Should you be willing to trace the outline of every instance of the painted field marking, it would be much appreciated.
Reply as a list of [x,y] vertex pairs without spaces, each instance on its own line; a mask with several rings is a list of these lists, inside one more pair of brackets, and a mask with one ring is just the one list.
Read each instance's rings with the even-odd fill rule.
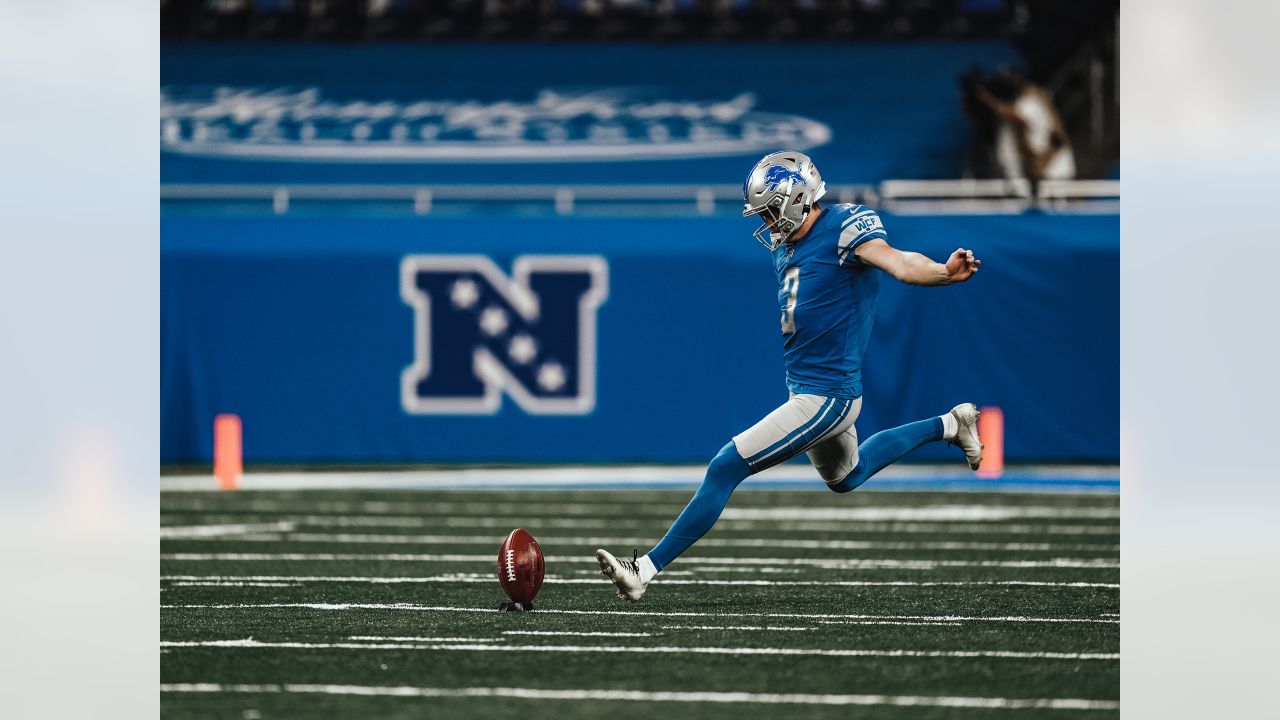
[[[617,512],[618,502],[585,503],[581,502],[552,503],[546,502],[493,502],[441,501],[437,502],[368,500],[337,500],[300,497],[286,501],[238,496],[233,504],[215,496],[174,498],[162,497],[161,512],[193,512],[222,513],[229,512],[298,513],[352,513],[372,515],[404,515],[493,517],[498,516],[531,517],[599,516]],[[643,515],[669,519],[679,510],[682,500],[674,500],[669,503],[628,502],[627,514],[632,516]]]
[[804,631],[817,630],[820,628],[812,627],[792,627],[770,626],[700,626],[670,625],[661,627],[665,630],[721,630],[744,631]]
[[1021,535],[1118,535],[1120,531],[1118,525],[1046,525],[994,523],[986,524],[954,523],[941,523],[836,521],[743,520],[723,520],[717,521],[717,527],[735,530],[838,532],[877,534],[998,534]]
[[1039,518],[1114,519],[1119,517],[1119,507],[1078,507],[991,505],[947,505],[924,506],[892,506],[766,507],[756,508],[748,507],[726,508],[721,518],[728,520],[799,520],[888,521],[947,521],[956,522],[995,521]]
[[[1053,558],[1041,560],[1005,560],[971,561],[924,559],[866,558],[849,559],[726,557],[695,557],[682,558],[681,565],[688,563],[691,567],[723,565],[722,573],[741,566],[800,566],[833,569],[933,570],[942,567],[969,568],[1045,568],[1112,569],[1119,568],[1119,561],[1106,558]],[[162,561],[206,562],[223,561],[248,561],[333,562],[344,561],[371,562],[493,562],[495,556],[487,554],[358,553],[165,553],[160,556]],[[547,555],[545,562],[595,564],[594,558],[590,556]],[[750,567],[744,567],[740,571],[752,571]],[[588,571],[597,575],[597,569]]]
[[[162,499],[161,512],[252,512],[312,514],[317,513],[408,516],[413,515],[458,517],[463,516],[487,517],[510,516],[514,518],[584,516],[597,518],[618,512],[618,502],[470,502],[448,501],[437,502],[348,500],[317,500],[302,498],[285,501],[269,499],[246,499],[237,495],[234,503],[215,497],[205,500],[198,498]],[[1119,507],[1113,504],[1105,505],[1063,506],[986,504],[906,506],[888,505],[844,506],[834,505],[817,507],[801,506],[725,508],[721,520],[788,521],[875,521],[990,522],[1033,519],[1072,519],[1115,520],[1119,519]],[[654,521],[674,519],[688,498],[682,497],[669,503],[628,502],[626,508],[628,516],[651,515]]]
[[[1106,583],[1071,581],[1064,582],[1007,580],[953,581],[852,581],[754,580],[750,579],[722,580],[662,578],[661,583],[665,585],[738,586],[794,586],[873,587],[1000,586],[1061,587],[1092,588],[1120,588],[1119,583]],[[162,575],[160,579],[165,582],[246,583],[357,583],[380,584],[471,583],[493,583],[494,574],[455,573],[430,576],[396,576],[388,577],[366,576],[220,576]],[[550,575],[543,581],[548,584],[570,584],[597,585],[608,582],[597,578],[572,578]]]
[[[518,520],[499,517],[483,517],[376,515],[307,515],[272,513],[248,513],[255,521],[275,514],[274,520],[292,522],[298,525],[325,527],[377,527],[400,528],[426,528],[438,526],[470,528],[509,528],[514,524],[519,524]],[[622,526],[632,528],[659,527],[665,521],[656,517],[649,521],[616,521],[597,518],[538,518],[537,526],[561,529],[597,529]],[[245,519],[245,514],[199,514],[199,518],[205,522],[232,522]],[[179,526],[174,522],[182,517],[173,513],[162,516],[161,523]]]
[[[1069,551],[1119,552],[1119,545],[1114,543],[1065,545],[1054,543],[915,542],[893,542],[837,540],[806,540],[775,538],[704,538],[698,542],[702,547],[777,548],[823,550],[917,550],[1026,552]],[[416,535],[406,534],[302,533],[291,532],[286,535],[239,535],[229,539],[242,542],[288,542],[344,544],[415,544],[438,545],[494,545],[493,536]],[[538,541],[542,546],[563,545],[589,547],[612,545],[640,545],[646,542],[639,538],[573,537],[545,536]],[[223,540],[221,537],[192,537],[188,540]]]
[[170,582],[173,587],[275,587],[279,588],[286,587],[299,587],[302,583],[294,582],[250,581],[216,580],[206,581],[198,581],[185,580]]
[[218,538],[243,534],[267,532],[290,532],[296,527],[295,523],[284,521],[249,524],[242,523],[230,524],[178,526],[160,527],[160,539],[179,539]]
[[[525,518],[380,515],[306,515],[271,513],[247,514],[199,514],[199,519],[205,523],[228,523],[249,520],[265,522],[269,519],[314,527],[352,527],[427,528],[441,526],[449,528],[508,528],[514,524],[527,524],[534,527],[575,530],[613,528],[665,530],[672,518],[656,516],[648,520],[587,518],[565,518],[543,517],[530,524]],[[851,520],[837,521],[800,521],[784,519],[736,520],[723,518],[716,524],[719,529],[745,531],[803,531],[872,534],[996,534],[1023,535],[1119,535],[1118,525],[1047,525],[994,523],[980,524],[952,522],[867,522]],[[162,526],[181,527],[182,515],[171,513],[161,517]]]
[[446,637],[420,636],[350,636],[347,640],[358,641],[391,642],[402,643],[461,642],[499,642],[500,638]]
[[511,630],[502,632],[503,635],[540,636],[572,636],[595,637],[653,637],[654,633],[636,632],[590,632],[568,631],[539,631]]
[[861,625],[897,625],[908,626],[912,625],[929,626],[960,626],[963,624],[958,621],[893,621],[871,620],[819,620],[815,622],[822,624]]
[[[1059,618],[1020,616],[903,615],[837,615],[829,614],[717,612],[713,613],[686,611],[659,612],[628,609],[618,610],[577,610],[542,608],[537,611],[542,614],[609,616],[621,619],[629,616],[739,618],[781,618],[815,620],[850,619],[865,620],[912,620],[935,621],[1040,623],[1088,623],[1119,624],[1119,619],[1081,618]],[[221,603],[217,604],[163,604],[160,609],[208,609],[231,610],[276,608],[333,611],[364,610],[397,610],[415,612],[499,613],[497,609],[466,607],[419,605],[408,603]]]
[[445,688],[388,686],[299,685],[226,685],[211,683],[184,683],[180,684],[161,684],[160,692],[273,694],[277,693],[401,697],[454,697],[477,698],[499,697],[532,700],[577,700],[659,702],[764,704],[891,706],[1079,710],[1118,710],[1120,702],[1111,700],[1068,698],[1013,698],[989,697],[864,695],[780,694],[736,692],[656,692],[613,690],[552,690],[521,688]]
[[1119,653],[1083,653],[980,650],[893,650],[744,647],[667,646],[505,645],[426,643],[360,643],[262,642],[248,638],[235,640],[161,641],[162,648],[332,649],[443,651],[500,652],[604,653],[615,654],[671,654],[748,655],[835,657],[860,657],[1038,659],[1084,661],[1114,661],[1120,658]]

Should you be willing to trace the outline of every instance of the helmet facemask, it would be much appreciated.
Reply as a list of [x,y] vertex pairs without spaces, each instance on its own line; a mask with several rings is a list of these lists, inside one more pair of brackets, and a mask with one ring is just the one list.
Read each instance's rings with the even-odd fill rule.
[[782,194],[775,194],[766,204],[757,208],[744,210],[744,217],[755,215],[761,216],[762,223],[753,233],[753,237],[765,247],[771,251],[787,240],[799,228],[807,214],[808,207],[800,215],[799,221],[785,217],[781,209],[786,200]]

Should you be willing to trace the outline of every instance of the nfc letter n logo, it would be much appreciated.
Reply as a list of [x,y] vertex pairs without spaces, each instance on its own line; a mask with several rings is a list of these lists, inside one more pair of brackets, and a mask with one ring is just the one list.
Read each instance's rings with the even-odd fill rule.
[[401,266],[401,298],[415,310],[414,362],[401,373],[401,394],[404,411],[414,414],[493,414],[499,411],[503,391],[529,414],[590,414],[595,404],[597,310],[607,297],[608,267],[604,257],[555,255],[517,257],[509,278],[484,255],[416,255],[404,257]]

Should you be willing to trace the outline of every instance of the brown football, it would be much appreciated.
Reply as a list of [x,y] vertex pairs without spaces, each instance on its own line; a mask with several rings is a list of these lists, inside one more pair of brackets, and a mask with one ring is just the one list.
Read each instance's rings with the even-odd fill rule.
[[501,545],[498,561],[498,577],[504,591],[511,600],[518,603],[531,603],[539,591],[544,578],[544,556],[537,542],[528,532],[521,528],[517,528],[510,533]]

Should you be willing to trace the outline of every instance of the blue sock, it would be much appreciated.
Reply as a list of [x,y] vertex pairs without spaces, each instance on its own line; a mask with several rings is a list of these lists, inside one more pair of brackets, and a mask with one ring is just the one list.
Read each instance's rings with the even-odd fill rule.
[[829,486],[834,492],[845,493],[857,488],[882,469],[929,442],[941,440],[943,436],[942,418],[934,417],[876,433],[860,444],[858,449],[859,463],[841,482]]
[[709,465],[701,486],[663,538],[648,554],[658,571],[662,570],[710,530],[721,514],[734,490],[752,471],[739,454],[735,445],[732,441],[721,449]]

